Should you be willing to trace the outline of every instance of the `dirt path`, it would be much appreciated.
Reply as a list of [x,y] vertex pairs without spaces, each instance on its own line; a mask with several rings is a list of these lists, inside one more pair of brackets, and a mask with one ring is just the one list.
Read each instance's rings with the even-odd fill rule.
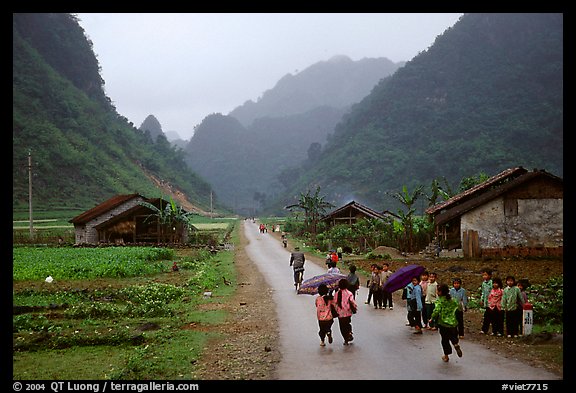
[[235,249],[235,262],[237,270],[239,284],[236,293],[230,301],[222,306],[227,312],[229,316],[226,322],[218,327],[223,337],[210,341],[198,366],[198,379],[209,380],[269,380],[274,379],[275,368],[282,356],[279,351],[278,328],[274,303],[271,292],[264,278],[246,255],[245,248],[247,240],[242,229],[240,235],[240,244]]

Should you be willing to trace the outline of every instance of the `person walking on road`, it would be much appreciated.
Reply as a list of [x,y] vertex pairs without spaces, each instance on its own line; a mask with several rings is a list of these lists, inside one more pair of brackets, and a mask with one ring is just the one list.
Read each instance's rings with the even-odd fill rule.
[[348,281],[350,286],[349,289],[352,293],[354,297],[355,300],[356,297],[356,293],[358,290],[360,286],[360,282],[359,278],[356,273],[357,269],[355,265],[350,265],[349,269],[349,273],[347,277],[346,278]]
[[315,301],[317,316],[319,327],[319,331],[318,333],[321,339],[320,346],[325,346],[325,338],[327,337],[330,344],[334,341],[333,340],[331,328],[333,324],[333,310],[336,312],[333,300],[333,296],[329,294],[328,288],[326,284],[320,284],[318,288],[318,296]]
[[445,362],[449,362],[449,355],[452,354],[452,344],[459,358],[462,357],[462,351],[459,344],[458,331],[457,327],[458,323],[456,317],[456,312],[459,308],[458,302],[451,297],[449,293],[449,289],[446,284],[442,284],[437,287],[438,298],[430,317],[429,322],[435,321],[434,325],[438,325],[441,338],[441,344],[444,354],[441,359]]
[[301,282],[304,272],[305,257],[303,253],[299,251],[299,247],[295,247],[295,251],[291,253],[290,266],[293,266],[294,274],[294,286],[298,286]]
[[352,292],[348,289],[349,283],[347,279],[341,279],[338,283],[338,290],[336,293],[335,298],[336,308],[338,315],[339,326],[341,334],[344,340],[344,345],[348,345],[353,339],[353,335],[351,321],[352,315],[356,313],[357,309],[357,304],[353,296]]

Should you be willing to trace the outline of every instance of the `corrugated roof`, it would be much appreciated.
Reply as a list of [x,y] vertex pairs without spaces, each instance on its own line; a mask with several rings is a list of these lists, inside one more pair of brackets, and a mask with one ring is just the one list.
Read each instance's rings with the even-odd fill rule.
[[439,204],[432,206],[424,211],[428,214],[434,214],[448,208],[453,205],[460,203],[472,197],[478,193],[484,192],[494,185],[499,184],[509,179],[517,177],[529,171],[521,166],[507,169],[483,182]]
[[140,194],[136,193],[132,194],[117,195],[94,207],[69,220],[70,223],[77,224],[84,224],[112,209],[134,198],[139,197],[143,198]]

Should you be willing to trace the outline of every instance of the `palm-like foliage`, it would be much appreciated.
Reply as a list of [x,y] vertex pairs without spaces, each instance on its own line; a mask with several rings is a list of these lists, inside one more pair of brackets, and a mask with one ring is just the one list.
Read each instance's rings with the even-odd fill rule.
[[316,236],[318,222],[321,216],[325,214],[327,209],[335,207],[334,205],[326,201],[324,196],[320,196],[320,188],[319,185],[313,195],[309,189],[306,193],[300,193],[299,203],[287,206],[285,208],[290,210],[296,208],[303,210],[305,215],[305,225],[307,229],[312,235]]
[[389,194],[405,206],[407,210],[406,212],[399,210],[398,213],[401,218],[404,228],[404,241],[406,245],[407,251],[411,252],[413,249],[413,217],[415,210],[413,206],[418,198],[423,195],[425,195],[423,191],[423,186],[418,186],[411,194],[404,184],[402,192],[393,193]]
[[[144,201],[140,202],[140,205],[145,206],[154,212],[145,219],[147,220],[156,219],[159,224],[159,240],[166,242],[168,235],[166,232],[166,228],[174,228],[183,226],[187,229],[190,225],[190,217],[194,214],[191,212],[187,212],[180,206],[177,205],[171,196],[169,202],[162,208],[162,203],[166,201],[162,198],[160,198],[159,207],[151,203]],[[173,232],[171,236],[175,236]]]

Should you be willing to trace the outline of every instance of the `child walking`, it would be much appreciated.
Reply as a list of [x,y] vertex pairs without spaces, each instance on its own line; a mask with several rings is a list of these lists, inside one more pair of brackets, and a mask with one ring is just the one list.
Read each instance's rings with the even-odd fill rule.
[[319,327],[319,334],[321,341],[319,346],[325,346],[325,338],[328,337],[328,342],[333,343],[331,328],[333,324],[333,318],[332,309],[336,310],[333,300],[333,296],[329,295],[327,284],[320,284],[318,288],[318,296],[315,302]]
[[430,324],[435,321],[434,325],[438,325],[441,338],[441,344],[444,354],[441,359],[445,362],[449,362],[449,355],[452,354],[452,344],[459,358],[462,357],[462,351],[460,347],[457,328],[458,323],[456,317],[456,312],[459,307],[457,301],[451,298],[447,284],[442,284],[437,287],[438,298],[429,320]]
[[349,290],[349,282],[345,279],[341,279],[338,283],[338,289],[335,300],[338,317],[340,331],[344,340],[344,345],[348,345],[353,339],[351,320],[352,315],[356,313],[357,305],[352,294]]
[[449,293],[452,298],[458,302],[460,307],[456,312],[456,318],[458,322],[458,334],[460,339],[464,337],[464,326],[463,313],[467,311],[468,297],[465,289],[461,287],[462,281],[460,278],[454,278],[453,281],[453,287],[451,288]]
[[508,338],[514,337],[518,337],[519,331],[519,326],[521,321],[524,302],[520,290],[516,285],[516,281],[514,276],[509,275],[506,278],[507,287],[503,290],[502,303],[502,308],[504,311],[504,315],[506,323],[506,332]]

